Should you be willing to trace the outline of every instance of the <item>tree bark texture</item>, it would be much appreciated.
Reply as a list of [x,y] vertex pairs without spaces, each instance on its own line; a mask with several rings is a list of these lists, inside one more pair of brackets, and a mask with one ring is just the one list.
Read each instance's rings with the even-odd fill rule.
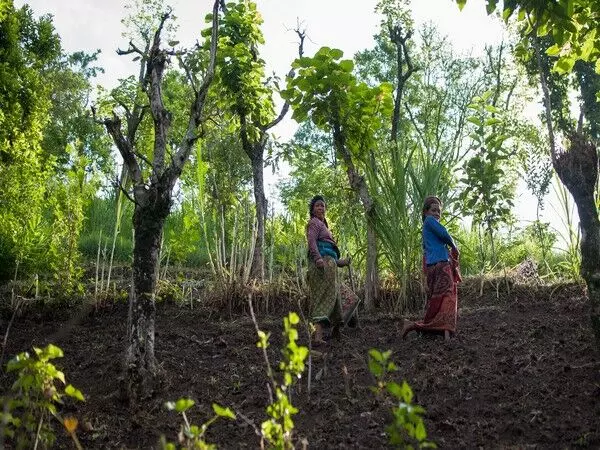
[[265,240],[265,220],[267,212],[267,202],[264,189],[263,149],[261,148],[255,152],[261,154],[251,158],[251,162],[253,175],[253,182],[256,213],[256,222],[257,226],[256,238],[251,269],[251,277],[260,280],[264,280],[265,266],[264,262]]
[[554,167],[561,180],[572,195],[577,206],[580,221],[581,237],[580,249],[581,255],[581,275],[586,283],[591,309],[591,321],[598,348],[600,348],[600,223],[595,198],[595,189],[598,178],[598,153],[596,147],[581,134],[573,132],[570,137],[571,148],[567,151],[557,155]]
[[377,240],[372,219],[376,213],[374,202],[368,190],[367,184],[363,176],[359,173],[354,164],[351,153],[345,145],[345,138],[338,123],[333,126],[334,143],[337,153],[341,155],[346,167],[350,187],[355,193],[362,203],[365,215],[367,231],[367,259],[364,306],[367,311],[373,310],[376,298],[377,288],[379,283],[377,265]]
[[160,184],[149,192],[150,201],[136,203],[134,211],[133,222],[135,231],[132,269],[133,285],[129,301],[129,309],[127,339],[127,346],[125,356],[126,383],[127,395],[129,399],[140,399],[145,397],[153,391],[157,373],[157,366],[154,353],[155,331],[155,295],[159,263],[161,242],[164,222],[170,211],[171,188]]

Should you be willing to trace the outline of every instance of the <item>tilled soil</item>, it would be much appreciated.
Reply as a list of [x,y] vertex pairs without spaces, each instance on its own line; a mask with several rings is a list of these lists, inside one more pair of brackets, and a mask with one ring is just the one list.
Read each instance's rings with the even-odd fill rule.
[[[296,447],[321,448],[386,448],[385,426],[390,422],[392,402],[377,400],[370,388],[375,384],[366,364],[369,349],[391,350],[398,370],[391,379],[408,381],[415,393],[414,402],[424,407],[428,437],[441,448],[600,448],[600,361],[589,323],[589,309],[581,285],[541,286],[513,286],[511,293],[492,290],[479,297],[478,288],[461,286],[459,304],[459,331],[452,341],[421,337],[413,333],[405,342],[399,338],[402,317],[361,315],[360,329],[343,329],[341,340],[330,342],[324,356],[312,358],[310,396],[308,391],[306,371],[291,397],[299,412],[294,418]],[[156,355],[163,372],[162,384],[154,396],[134,409],[119,399],[119,378],[126,331],[127,306],[121,303],[91,314],[79,314],[75,318],[27,314],[15,320],[9,333],[5,358],[51,341],[63,349],[66,357],[57,361],[71,383],[83,391],[87,401],[69,407],[83,425],[77,434],[84,448],[157,448],[161,434],[175,442],[182,418],[164,407],[164,402],[188,396],[197,402],[187,416],[192,422],[200,425],[212,416],[212,402],[232,408],[237,414],[237,421],[219,420],[210,427],[205,438],[221,448],[260,448],[260,440],[255,430],[265,418],[269,395],[265,363],[252,321],[245,314],[224,321],[202,309],[168,304],[158,305],[156,329]],[[269,357],[274,366],[280,360],[281,316],[257,317],[260,328],[271,333]],[[58,448],[73,446],[57,426]],[[12,382],[11,375],[2,374],[0,389],[5,390]],[[301,329],[301,343],[306,344],[306,333]],[[5,331],[7,318],[0,323]]]

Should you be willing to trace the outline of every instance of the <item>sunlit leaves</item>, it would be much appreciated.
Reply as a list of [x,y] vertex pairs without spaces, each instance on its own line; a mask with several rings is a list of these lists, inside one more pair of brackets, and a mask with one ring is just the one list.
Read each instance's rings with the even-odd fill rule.
[[317,127],[325,131],[330,130],[334,127],[339,127],[346,137],[346,143],[354,152],[359,154],[372,145],[375,134],[389,119],[392,108],[392,87],[388,82],[376,87],[372,87],[358,81],[352,72],[355,66],[351,60],[341,60],[343,54],[340,50],[322,46],[312,58],[304,57],[296,60],[294,66],[297,70],[297,75],[288,81],[288,87],[281,95],[289,101],[293,108],[293,117],[297,122],[302,122],[310,118]]
[[498,225],[505,222],[509,216],[514,194],[514,187],[504,169],[510,156],[509,150],[504,143],[509,136],[505,134],[506,126],[503,112],[493,104],[492,92],[488,91],[482,95],[475,97],[469,107],[473,114],[466,120],[476,126],[471,135],[471,147],[474,153],[464,166],[465,176],[461,181],[465,184],[465,188],[461,196],[467,209],[471,210],[476,224],[484,224],[491,237],[493,231],[497,229]]
[[212,406],[213,410],[217,416],[234,420],[236,419],[235,413],[229,408],[223,407],[213,402]]
[[412,403],[413,397],[413,392],[406,380],[400,384],[389,380],[392,374],[397,371],[397,367],[390,359],[392,352],[372,349],[368,352],[369,358],[368,363],[370,371],[378,385],[371,388],[379,398],[387,393],[396,404],[392,408],[393,422],[385,428],[389,438],[389,443],[400,448],[436,448],[436,444],[427,440],[427,433],[423,418],[426,409]]
[[[236,419],[235,413],[230,409],[219,405],[215,403],[212,404],[212,408],[215,415],[200,426],[190,423],[186,413],[195,403],[192,399],[186,398],[181,398],[174,402],[170,401],[165,403],[165,407],[171,411],[175,411],[182,415],[183,421],[178,437],[182,449],[192,449],[213,450],[217,448],[214,444],[210,444],[204,441],[204,436],[210,425],[220,418],[232,420]],[[177,447],[173,443],[167,442],[163,435],[161,439],[163,448],[175,450]]]
[[165,403],[165,407],[169,410],[173,410],[179,413],[182,413],[186,411],[194,405],[195,403],[194,401],[188,398],[182,398],[180,399],[179,399],[175,402],[167,402]]
[[[75,400],[84,401],[83,393],[70,384],[62,389],[65,384],[65,375],[50,361],[54,359],[64,357],[61,348],[49,343],[46,347],[40,348],[34,347],[34,357],[27,352],[21,353],[11,359],[7,365],[7,372],[16,372],[17,377],[11,388],[11,399],[5,403],[0,399],[3,408],[3,412],[0,416],[7,427],[4,431],[9,435],[16,438],[14,442],[18,442],[20,447],[27,448],[34,447],[34,436],[36,443],[40,442],[46,447],[50,447],[56,438],[51,425],[50,416],[54,416],[60,421],[57,405],[63,404],[65,395]],[[77,426],[77,419],[69,416],[63,423],[69,432],[73,434]]]
[[221,20],[218,56],[218,78],[224,94],[220,99],[222,105],[237,115],[244,117],[245,127],[244,131],[251,141],[257,141],[260,133],[259,126],[268,124],[274,118],[274,105],[272,97],[272,89],[264,82],[265,74],[265,62],[259,57],[258,50],[259,46],[265,42],[260,26],[263,21],[253,2],[245,0],[241,0],[236,3],[228,3],[226,12]]
[[[283,359],[278,366],[282,372],[282,378],[280,382],[274,379],[270,367],[268,369],[275,396],[274,401],[268,405],[266,411],[269,418],[261,423],[261,434],[272,448],[283,449],[293,449],[292,434],[294,426],[292,416],[299,411],[292,405],[290,397],[290,389],[303,372],[305,367],[304,361],[308,355],[308,348],[296,344],[298,333],[295,326],[300,322],[297,313],[291,312],[284,319],[283,337],[286,342],[282,352]],[[258,329],[259,339],[259,347],[266,348],[268,335]]]
[[[600,53],[600,38],[597,25],[600,21],[600,3],[596,0],[571,0],[545,1],[513,0],[504,2],[503,17],[506,22],[517,10],[517,20],[523,24],[523,34],[528,35],[535,31],[538,37],[552,34],[556,47],[552,47],[552,56],[558,56],[553,69],[562,74],[571,72],[576,60],[591,61],[598,60]],[[492,14],[496,9],[498,0],[486,0],[486,7],[488,14]],[[466,5],[466,0],[456,0],[460,10]]]

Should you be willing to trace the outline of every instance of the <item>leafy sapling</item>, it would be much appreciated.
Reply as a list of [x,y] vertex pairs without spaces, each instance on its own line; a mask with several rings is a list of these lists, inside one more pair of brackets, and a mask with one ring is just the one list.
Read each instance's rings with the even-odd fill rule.
[[283,321],[284,325],[283,336],[286,344],[281,350],[283,358],[279,364],[281,375],[281,380],[277,380],[273,373],[266,350],[269,344],[269,334],[259,329],[254,313],[251,302],[249,302],[251,313],[259,338],[256,346],[262,349],[267,367],[267,372],[270,382],[270,392],[275,394],[266,410],[269,418],[261,424],[261,436],[270,448],[283,450],[294,449],[292,432],[294,427],[293,416],[299,410],[292,405],[291,398],[291,389],[295,383],[301,376],[305,369],[304,362],[308,355],[308,348],[297,345],[298,333],[296,326],[299,322],[299,316],[291,311]]
[[425,413],[425,408],[412,403],[413,393],[407,382],[403,381],[401,385],[393,381],[388,381],[390,374],[397,371],[397,367],[390,359],[391,351],[382,352],[376,349],[370,349],[368,363],[370,371],[375,378],[376,384],[372,389],[380,400],[390,399],[396,404],[392,408],[393,422],[386,427],[386,432],[389,438],[389,443],[398,448],[408,449],[421,448],[436,448],[436,444],[427,440],[426,428],[422,417]]
[[[234,412],[228,408],[222,407],[215,403],[211,404],[215,414],[210,420],[199,426],[190,423],[186,415],[186,411],[192,407],[196,402],[188,398],[182,398],[174,402],[169,402],[165,403],[166,408],[181,414],[184,422],[178,435],[178,439],[181,449],[213,450],[217,448],[214,444],[205,443],[204,435],[210,425],[220,418],[224,418],[232,420],[236,419]],[[166,441],[165,437],[161,436],[161,445],[164,450],[177,450],[177,445]]]
[[[28,352],[20,353],[7,363],[7,372],[17,372],[17,378],[12,387],[9,395],[0,397],[0,444],[4,443],[4,438],[9,438],[17,448],[24,448],[41,446],[46,447],[51,447],[57,438],[49,420],[53,417],[63,424],[77,447],[80,448],[75,432],[77,427],[77,420],[71,417],[62,419],[57,408],[63,403],[66,396],[79,401],[84,401],[84,396],[80,391],[71,385],[66,383],[64,373],[56,368],[49,360],[63,357],[63,351],[52,343],[42,349],[34,347],[35,356],[31,356]],[[62,385],[66,385],[63,390]]]

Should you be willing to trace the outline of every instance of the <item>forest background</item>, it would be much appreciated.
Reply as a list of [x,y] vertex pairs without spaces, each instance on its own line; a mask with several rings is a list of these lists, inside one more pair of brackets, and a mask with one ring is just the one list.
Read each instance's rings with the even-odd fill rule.
[[[53,306],[80,304],[86,312],[129,299],[123,389],[132,405],[154,393],[162,371],[154,355],[156,303],[167,300],[220,312],[269,313],[295,309],[302,314],[307,305],[305,228],[308,201],[316,192],[327,195],[328,219],[343,250],[352,257],[351,270],[343,274],[360,294],[364,310],[402,315],[418,312],[426,300],[422,281],[421,206],[426,195],[439,194],[445,206],[443,221],[460,245],[462,274],[481,280],[480,298],[487,278],[492,280],[498,300],[502,282],[509,293],[515,277],[524,277],[536,284],[584,280],[596,344],[600,345],[600,222],[598,218],[598,161],[600,69],[599,5],[583,0],[522,3],[488,0],[482,4],[502,36],[470,53],[457,50],[434,23],[415,19],[413,4],[404,0],[382,0],[359,17],[374,17],[369,38],[343,51],[325,36],[315,41],[305,20],[286,25],[286,37],[265,37],[262,7],[275,6],[243,0],[226,4],[218,0],[199,13],[170,8],[160,0],[137,0],[124,6],[120,31],[105,25],[103,44],[111,45],[125,64],[114,64],[90,47],[66,47],[51,15],[5,0],[0,2],[0,271],[3,312],[11,313],[9,328],[22,305]],[[269,64],[268,40],[289,43],[288,66]],[[196,18],[194,40],[180,37],[176,15]],[[309,350],[295,345],[297,316],[290,312],[286,325],[291,353]],[[283,169],[290,174],[267,190],[268,173]],[[100,23],[111,7],[78,13]],[[557,201],[550,222],[543,214],[552,188]],[[53,359],[61,351],[50,345],[36,354]],[[318,12],[330,20],[337,14],[332,2]],[[528,220],[518,220],[518,204],[534,213]],[[9,363],[11,371],[30,357],[22,353]],[[287,116],[299,124],[291,134]],[[257,329],[266,350],[268,335]],[[574,215],[570,194],[578,207],[579,219]],[[533,202],[522,201],[525,190]]]
[[[537,114],[541,112],[540,89],[515,30],[508,33],[500,19],[485,15],[485,4],[468,3],[462,17],[453,2],[420,2],[418,6],[399,3],[394,13],[375,3],[345,10],[337,27],[324,25],[331,14],[307,3],[301,10],[264,2],[265,36],[256,45],[258,69],[268,92],[261,93],[273,109],[284,102],[276,92],[283,88],[285,65],[294,59],[295,26],[306,32],[305,53],[324,45],[344,48],[353,62],[356,80],[374,86],[382,82],[398,88],[397,65],[387,23],[397,21],[407,37],[406,50],[412,70],[403,61],[406,77],[398,125],[401,130],[399,153],[370,153],[382,166],[371,165],[360,149],[355,157],[382,205],[379,217],[383,243],[377,263],[384,279],[403,287],[419,277],[419,205],[424,195],[436,192],[446,201],[447,221],[462,248],[462,268],[467,276],[512,268],[529,258],[536,263],[543,278],[578,277],[578,230],[569,193],[557,183],[552,208],[545,203],[553,176],[547,147],[547,133]],[[116,1],[103,8],[38,1],[23,9],[31,23],[45,26],[48,55],[36,55],[33,48],[26,58],[36,58],[38,91],[32,100],[38,114],[30,125],[37,138],[31,160],[19,162],[36,175],[6,182],[15,189],[19,211],[4,211],[4,220],[14,221],[4,228],[2,276],[5,280],[37,276],[58,282],[68,293],[81,288],[82,261],[101,261],[105,281],[95,288],[103,291],[111,285],[111,265],[130,261],[132,249],[132,206],[115,184],[124,174],[113,144],[90,113],[92,105],[123,105],[133,96],[137,59],[114,52],[157,20],[160,2],[141,2],[123,7]],[[166,224],[161,253],[162,266],[184,265],[209,269],[215,279],[247,282],[256,256],[252,170],[240,139],[238,119],[215,102],[213,114],[220,116],[197,147],[176,189],[175,207]],[[275,184],[271,177],[267,208],[260,214],[267,220],[261,245],[269,279],[290,275],[300,287],[306,250],[303,235],[307,201],[314,193],[325,193],[330,204],[329,219],[339,240],[352,256],[361,281],[367,268],[365,225],[355,193],[349,188],[329,135],[306,120],[292,136],[294,122],[288,118],[270,131],[262,163],[268,174],[283,169],[291,175]],[[173,12],[182,16],[170,30],[174,47],[194,46],[194,31],[202,26],[200,6],[181,3]],[[501,129],[503,138],[491,159],[477,154],[477,140]],[[167,89],[175,107],[186,96],[182,72],[173,67]],[[565,90],[566,114],[577,112],[577,88]],[[383,127],[374,138],[385,143]],[[404,309],[407,293],[396,307]],[[73,16],[95,18],[74,21]]]

